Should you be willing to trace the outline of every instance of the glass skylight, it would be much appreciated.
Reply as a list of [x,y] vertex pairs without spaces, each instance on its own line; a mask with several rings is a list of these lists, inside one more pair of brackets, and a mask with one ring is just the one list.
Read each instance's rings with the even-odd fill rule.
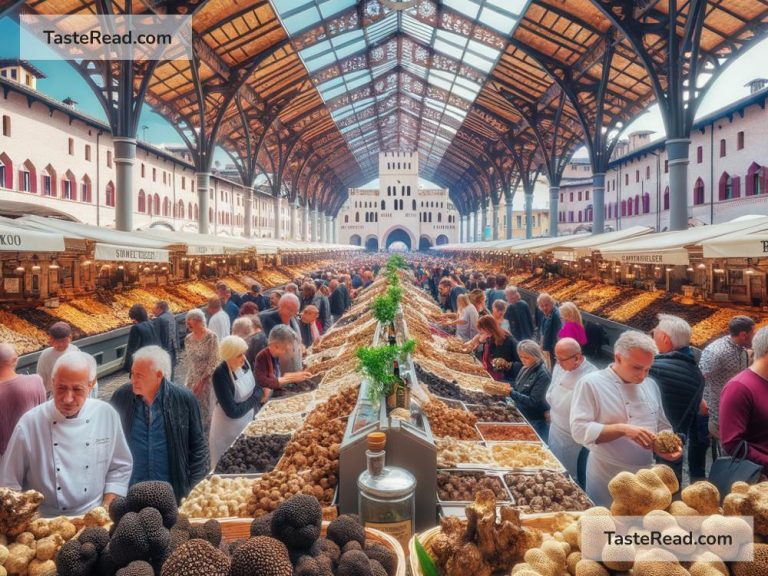
[[[311,30],[313,42],[307,46],[307,35],[302,36],[303,50],[298,51],[310,75],[322,69],[325,81],[317,85],[320,95],[329,106],[333,120],[344,125],[340,129],[361,166],[377,166],[376,156],[381,141],[388,145],[401,139],[420,138],[413,145],[428,162],[437,165],[451,141],[446,136],[455,134],[501,54],[498,48],[445,29],[433,27],[429,22],[439,10],[471,20],[491,33],[505,37],[511,36],[530,0],[442,0],[440,9],[437,2],[419,4],[417,8],[395,11],[380,4],[351,0],[270,0],[292,39]],[[345,73],[343,63],[348,58],[368,55],[373,67]],[[425,67],[434,57],[454,61],[437,69]],[[364,29],[354,11],[359,9],[370,24]],[[441,93],[455,99],[458,106],[444,102]],[[474,73],[461,75],[462,66],[470,68]],[[341,99],[346,93],[351,97],[345,102]],[[359,61],[352,61],[353,67],[359,67]]]

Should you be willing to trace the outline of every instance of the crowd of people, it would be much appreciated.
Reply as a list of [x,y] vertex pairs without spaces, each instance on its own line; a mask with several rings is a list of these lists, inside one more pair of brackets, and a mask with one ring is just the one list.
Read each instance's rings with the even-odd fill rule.
[[[0,342],[0,486],[39,490],[44,496],[43,515],[77,515],[126,493],[131,484],[146,480],[168,480],[180,500],[206,475],[259,409],[286,385],[308,379],[302,359],[307,350],[347,310],[358,291],[372,283],[381,266],[378,258],[350,264],[350,269],[322,271],[266,293],[256,283],[243,295],[221,282],[205,308],[188,311],[183,341],[167,302],[157,301],[150,314],[142,305],[133,306],[124,366],[131,378],[105,401],[98,400],[97,361],[72,343],[72,327],[59,321],[49,328],[49,347],[40,353],[36,374],[17,374],[18,355],[12,344]],[[758,330],[749,316],[736,316],[729,322],[729,332],[698,353],[690,345],[692,327],[682,318],[662,313],[650,335],[628,329],[613,345],[611,364],[600,369],[584,356],[589,340],[578,306],[541,293],[531,307],[504,274],[467,273],[444,260],[415,259],[410,263],[418,283],[442,305],[446,313],[439,322],[463,341],[466,353],[473,353],[597,505],[609,504],[608,482],[619,470],[635,471],[661,460],[683,477],[683,448],[669,453],[653,452],[656,435],[669,429],[684,442],[690,481],[706,477],[706,451],[734,454],[739,451],[768,470],[768,327]]]
[[768,327],[757,330],[753,318],[736,315],[729,323],[729,332],[711,343],[700,354],[691,347],[691,327],[683,318],[659,313],[657,326],[648,335],[629,329],[613,344],[611,364],[600,370],[583,353],[590,342],[580,311],[573,302],[557,302],[549,293],[538,294],[533,307],[523,300],[517,287],[508,285],[507,275],[467,271],[443,259],[425,259],[411,263],[419,283],[440,303],[446,314],[439,322],[465,343],[465,352],[474,352],[492,378],[507,384],[508,399],[516,405],[568,471],[597,505],[609,505],[608,481],[621,470],[636,471],[657,461],[670,465],[682,483],[685,459],[682,451],[654,453],[654,438],[667,429],[679,435],[687,454],[687,473],[691,482],[706,478],[707,451],[711,449],[714,456],[745,452],[748,459],[760,465],[768,474],[768,390]]
[[186,333],[183,337],[167,301],[157,301],[150,312],[139,303],[129,309],[130,326],[123,367],[130,378],[106,400],[98,400],[97,361],[72,343],[72,327],[65,322],[57,322],[49,328],[49,347],[40,353],[35,374],[17,374],[17,351],[11,343],[0,343],[0,477],[0,486],[20,490],[35,489],[44,495],[43,516],[82,514],[126,494],[130,485],[147,480],[169,481],[179,501],[212,470],[222,455],[267,401],[279,395],[282,386],[307,379],[312,375],[303,369],[303,357],[317,339],[350,307],[355,293],[372,282],[375,271],[367,267],[345,270],[326,270],[301,278],[267,294],[255,283],[246,294],[238,294],[222,281],[215,286],[216,294],[203,309],[194,309],[185,314]]

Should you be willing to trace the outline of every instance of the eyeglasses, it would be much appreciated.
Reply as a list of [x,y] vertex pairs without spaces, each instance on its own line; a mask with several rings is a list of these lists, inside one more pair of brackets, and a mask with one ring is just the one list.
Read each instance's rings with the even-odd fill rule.
[[581,353],[576,353],[566,358],[562,358],[555,356],[555,358],[558,362],[562,364],[563,363],[571,360],[581,355]]

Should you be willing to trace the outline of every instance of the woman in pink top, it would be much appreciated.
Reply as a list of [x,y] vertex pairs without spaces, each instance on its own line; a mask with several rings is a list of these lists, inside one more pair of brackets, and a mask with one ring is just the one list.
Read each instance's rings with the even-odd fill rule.
[[580,312],[575,304],[571,302],[566,302],[560,305],[559,310],[563,325],[558,334],[559,339],[569,337],[575,339],[582,347],[586,345],[587,339]]

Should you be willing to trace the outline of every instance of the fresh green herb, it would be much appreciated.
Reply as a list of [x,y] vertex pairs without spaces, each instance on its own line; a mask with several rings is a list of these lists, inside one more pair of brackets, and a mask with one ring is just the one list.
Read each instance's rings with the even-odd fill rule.
[[421,571],[424,576],[439,576],[439,572],[433,560],[419,540],[417,536],[414,536],[414,543]]
[[368,380],[369,401],[374,402],[392,393],[396,378],[394,374],[394,361],[401,358],[405,355],[412,353],[415,348],[415,340],[411,339],[399,346],[384,345],[373,347],[361,347],[357,349],[356,354],[358,361],[357,370],[365,375]]

